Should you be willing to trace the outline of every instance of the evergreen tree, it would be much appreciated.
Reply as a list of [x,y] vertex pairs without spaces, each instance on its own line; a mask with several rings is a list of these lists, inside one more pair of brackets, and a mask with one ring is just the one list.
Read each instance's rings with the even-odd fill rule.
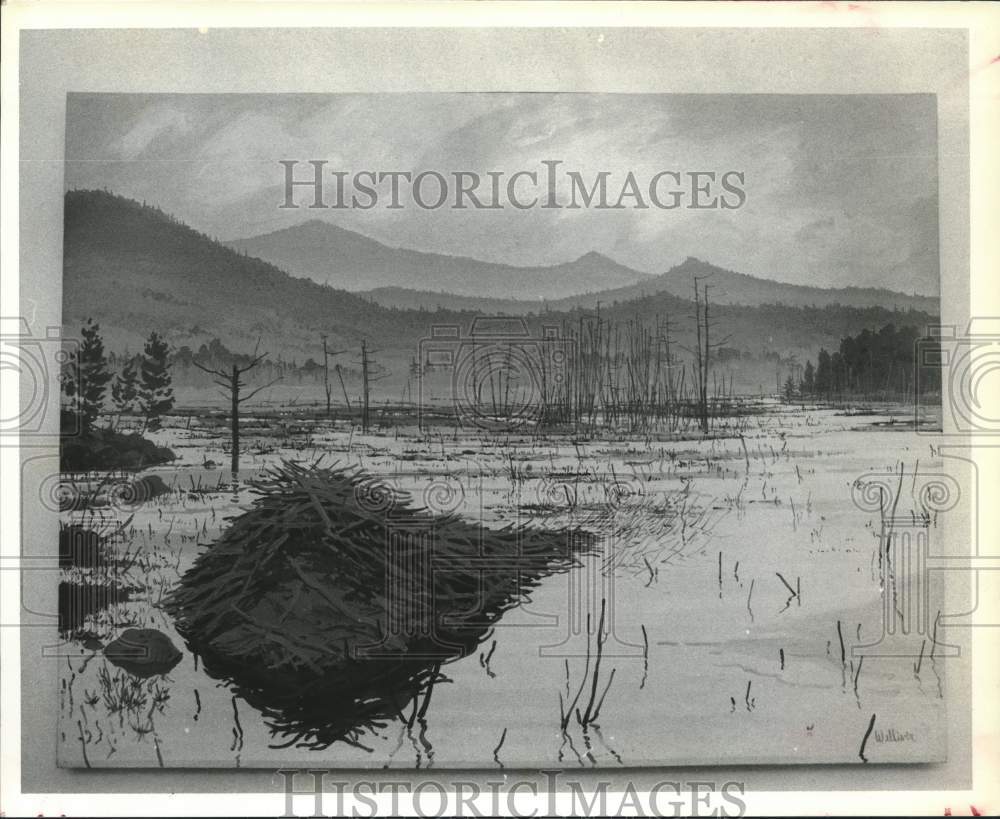
[[816,393],[824,396],[829,394],[833,387],[833,376],[831,356],[825,349],[820,349],[818,356],[818,360],[816,372],[814,378],[814,387]]
[[150,334],[144,346],[144,353],[141,364],[138,391],[139,406],[146,420],[146,429],[155,430],[160,428],[160,417],[174,407],[174,399],[169,368],[167,343],[155,331]]
[[63,384],[63,390],[71,400],[72,410],[77,417],[79,431],[84,434],[93,428],[103,408],[106,387],[112,376],[108,369],[103,343],[99,331],[99,325],[89,318],[86,324],[81,330],[81,344],[78,351],[72,355]]
[[801,391],[805,394],[812,394],[815,387],[815,373],[813,365],[811,361],[807,361],[804,371],[801,387]]
[[834,352],[831,358],[831,388],[833,392],[839,394],[845,390],[849,375],[846,361],[840,352]]
[[839,351],[832,356],[834,386],[838,391],[860,393],[870,396],[910,393],[913,382],[915,353],[918,336],[917,328],[910,326],[898,327],[890,322],[877,331],[865,329],[855,336],[849,336],[842,339]]
[[133,409],[138,396],[138,373],[134,360],[129,360],[121,371],[116,377],[112,387],[112,400],[119,413],[129,412]]
[[787,400],[791,400],[795,394],[795,387],[794,380],[790,374],[786,379],[784,386],[784,395]]

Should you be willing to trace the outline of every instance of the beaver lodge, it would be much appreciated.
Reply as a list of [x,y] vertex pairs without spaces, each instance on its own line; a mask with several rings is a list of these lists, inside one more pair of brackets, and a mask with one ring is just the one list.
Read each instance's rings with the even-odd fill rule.
[[249,511],[236,518],[220,539],[199,556],[166,602],[179,631],[210,675],[232,685],[236,693],[262,712],[281,746],[326,747],[339,740],[361,747],[360,735],[397,718],[410,724],[424,715],[442,664],[469,655],[489,635],[491,626],[545,576],[572,568],[594,539],[583,530],[544,531],[528,526],[491,529],[414,505],[409,495],[355,469],[283,462],[254,484],[255,499]]

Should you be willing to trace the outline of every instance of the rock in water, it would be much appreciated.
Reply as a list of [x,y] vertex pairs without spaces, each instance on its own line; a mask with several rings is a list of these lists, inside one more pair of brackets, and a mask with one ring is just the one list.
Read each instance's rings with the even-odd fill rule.
[[139,677],[147,677],[166,673],[178,664],[183,655],[165,634],[155,629],[137,629],[131,628],[126,630],[116,639],[107,645],[104,651],[105,657],[115,665]]
[[161,495],[169,493],[170,489],[159,475],[154,474],[150,474],[137,478],[133,483],[133,490],[139,502],[144,502],[155,498]]

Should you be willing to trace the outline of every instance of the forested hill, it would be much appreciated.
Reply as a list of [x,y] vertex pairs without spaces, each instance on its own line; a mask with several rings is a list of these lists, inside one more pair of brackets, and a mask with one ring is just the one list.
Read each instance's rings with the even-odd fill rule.
[[905,294],[882,288],[854,287],[829,288],[790,284],[728,270],[693,257],[688,257],[685,261],[660,274],[637,283],[591,295],[589,302],[579,297],[551,302],[552,309],[567,309],[574,306],[592,304],[596,298],[603,303],[634,300],[658,292],[666,292],[688,299],[692,292],[692,278],[696,277],[709,286],[712,300],[717,303],[750,306],[780,304],[796,307],[817,307],[838,306],[862,308],[881,307],[890,311],[914,311],[935,314],[939,309],[939,299],[925,295]]
[[[517,295],[509,298],[481,298],[482,304],[511,315],[526,315],[543,309],[564,312],[577,308],[594,309],[596,305],[631,302],[664,293],[686,300],[691,298],[693,277],[709,286],[713,303],[732,305],[755,306],[774,304],[805,308],[824,307],[882,308],[889,312],[913,311],[929,314],[939,313],[939,299],[926,296],[901,293],[885,289],[856,287],[826,288],[789,284],[759,278],[724,269],[692,257],[665,272],[625,286],[557,298],[528,300],[520,290],[513,288],[506,292]],[[377,287],[359,293],[378,304],[399,308],[464,309],[477,302],[475,297],[447,292],[415,289],[411,287]]]
[[[357,345],[363,337],[379,341],[420,338],[430,324],[426,313],[388,309],[349,293],[289,275],[270,264],[238,253],[155,208],[102,191],[69,191],[65,198],[64,273],[64,323],[70,332],[90,315],[100,322],[109,349],[137,349],[151,328],[161,331],[174,345],[197,345],[218,336],[231,350],[251,349],[259,336],[266,350],[287,352],[287,357],[306,352],[314,354],[320,331],[330,334],[330,345]],[[441,321],[468,322],[472,313],[441,313]]]
[[[259,338],[262,349],[288,360],[322,357],[321,334],[329,334],[330,348],[357,350],[364,337],[394,371],[402,373],[435,323],[449,323],[468,328],[476,312],[470,309],[430,311],[386,308],[359,296],[290,275],[268,263],[244,255],[183,224],[158,209],[102,191],[72,191],[66,194],[64,253],[64,326],[67,334],[75,334],[88,316],[99,322],[108,350],[135,352],[152,329],[162,333],[174,348],[195,348],[216,338],[232,351],[251,351]],[[936,319],[930,312],[848,307],[799,308],[780,305],[712,305],[713,341],[722,342],[730,365],[773,372],[773,360],[814,359],[820,347],[836,350],[842,337],[891,323],[921,328]],[[621,326],[632,320],[651,326],[669,319],[670,335],[677,346],[692,346],[694,304],[670,293],[662,292],[629,301],[601,304],[600,315]],[[581,316],[594,315],[593,308],[546,312],[544,323],[561,325],[566,333],[578,326]],[[528,317],[529,328],[537,332],[541,318]]]

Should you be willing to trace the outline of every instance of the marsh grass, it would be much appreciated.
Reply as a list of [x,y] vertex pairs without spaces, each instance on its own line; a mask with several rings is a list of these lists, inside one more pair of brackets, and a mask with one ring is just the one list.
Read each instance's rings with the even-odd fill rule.
[[[490,532],[526,522],[551,534],[575,527],[594,532],[607,546],[599,564],[644,598],[662,597],[669,617],[644,608],[643,688],[628,695],[646,698],[639,708],[658,707],[660,693],[678,674],[661,639],[675,640],[673,602],[688,599],[677,578],[689,578],[692,595],[707,594],[724,611],[731,603],[751,630],[773,628],[777,611],[787,622],[786,687],[804,670],[802,639],[794,630],[830,599],[810,564],[836,555],[853,560],[843,538],[846,527],[830,516],[830,496],[814,466],[826,453],[814,419],[782,406],[773,413],[751,414],[740,420],[718,417],[707,440],[695,430],[630,432],[605,428],[478,437],[449,429],[433,435],[391,428],[363,437],[342,425],[315,420],[280,438],[271,420],[245,442],[245,464],[236,492],[227,475],[204,464],[222,462],[220,443],[192,422],[183,445],[168,444],[185,458],[184,467],[164,475],[170,492],[143,503],[112,549],[130,564],[131,596],[87,616],[86,630],[109,635],[122,626],[173,628],[176,616],[165,609],[197,554],[213,551],[258,497],[245,483],[262,480],[279,457],[308,461],[323,453],[382,478],[398,502],[369,516],[383,528],[414,511],[427,486],[442,477],[465,488],[453,514],[478,521]],[[473,641],[474,628],[451,627],[468,639],[444,659],[413,656],[398,675],[387,673],[373,683],[360,668],[369,660],[327,640],[325,631],[308,623],[310,607],[337,611],[296,575],[290,562],[282,569],[284,603],[260,611],[247,604],[260,578],[251,577],[239,609],[254,618],[264,614],[271,630],[251,638],[274,651],[278,636],[326,647],[320,663],[344,661],[343,672],[274,670],[250,660],[229,666],[218,652],[194,650],[195,678],[199,736],[210,739],[232,695],[238,696],[247,754],[268,740],[257,729],[262,714],[274,747],[318,749],[341,744],[337,759],[357,760],[351,749],[378,757],[377,737],[398,727],[401,748],[421,765],[432,764],[448,727],[434,724],[435,714],[451,714],[451,682],[436,666],[482,650],[474,671],[485,691],[500,691],[514,676],[506,672],[513,641],[505,635],[494,652],[486,630]],[[570,715],[564,740],[582,764],[615,763],[617,752],[598,753],[605,738],[625,736],[635,708],[624,694],[625,666],[612,679],[605,650],[593,699],[595,645],[591,634],[590,667],[582,678],[577,665],[565,693],[564,706],[584,686]],[[106,756],[157,764],[161,751],[192,755],[192,742],[146,720],[153,696],[125,723],[125,733],[138,741],[122,744],[119,729],[109,730],[96,676],[99,658],[75,682],[77,700],[65,733],[75,742],[80,706],[91,717],[82,725],[91,765]],[[290,541],[323,523],[311,503],[298,511],[303,524],[281,549],[327,589],[338,587],[340,572],[322,565],[311,546],[293,548]],[[728,523],[717,531],[728,515],[769,526],[793,548],[754,554]],[[868,705],[877,693],[880,668],[866,659],[862,677],[858,666],[845,669],[847,700],[857,682],[858,697]],[[73,512],[73,522],[106,532],[129,515],[107,507]],[[755,718],[781,701],[766,678],[754,675],[751,690]],[[818,653],[829,636],[840,667],[834,616],[855,625],[835,603],[818,639]],[[512,724],[499,757],[513,765],[525,741]],[[928,677],[936,656],[930,639],[909,675]],[[731,690],[745,719],[746,675],[723,693],[727,709]],[[240,602],[247,574],[236,582],[220,581],[219,594]],[[384,613],[369,620],[371,635],[396,634]],[[372,602],[362,587],[351,601],[335,592],[337,603],[366,606]],[[161,703],[171,721],[179,699],[191,701],[191,692]],[[724,551],[723,582],[717,592],[717,552]],[[854,548],[875,563],[883,549]],[[391,608],[384,585],[376,585],[382,608]],[[92,568],[65,569],[81,582]],[[339,680],[357,675],[356,689],[342,688]],[[502,729],[498,727],[483,758],[488,761]],[[223,683],[219,695],[201,670]],[[876,511],[871,533],[878,537],[882,526]],[[779,669],[778,646],[768,658]],[[385,539],[366,540],[385,551]],[[292,606],[295,582],[302,590]],[[347,705],[330,708],[335,697]],[[709,589],[697,585],[706,574]]]

